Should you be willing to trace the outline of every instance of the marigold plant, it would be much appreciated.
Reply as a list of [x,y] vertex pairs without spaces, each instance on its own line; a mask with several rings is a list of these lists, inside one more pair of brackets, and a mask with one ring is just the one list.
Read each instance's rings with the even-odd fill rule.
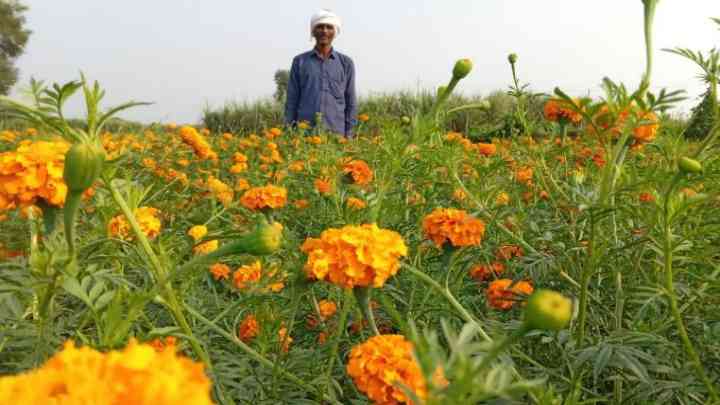
[[252,210],[258,210],[266,208],[280,208],[284,207],[287,201],[287,190],[282,187],[272,185],[268,185],[263,187],[255,187],[251,188],[244,193],[240,200],[241,204],[245,207]]
[[188,126],[184,126],[179,130],[182,141],[190,146],[198,157],[204,160],[217,160],[218,156],[212,149],[212,148],[203,135],[200,134],[194,127]]
[[308,256],[304,269],[309,278],[319,280],[326,280],[341,287],[350,288],[357,286],[364,287],[382,287],[388,278],[397,273],[400,265],[399,258],[407,255],[407,248],[401,236],[394,231],[382,229],[373,224],[367,224],[359,226],[348,225],[338,229],[331,228],[322,232],[319,238],[307,238],[301,248]]
[[[582,121],[582,115],[571,108],[573,107],[567,101],[558,99],[549,99],[544,106],[544,115],[547,120],[552,121],[568,122],[576,124]],[[579,100],[573,98],[574,107],[579,107]]]
[[204,372],[203,365],[177,354],[174,350],[156,351],[151,344],[140,344],[133,340],[122,350],[102,353],[88,347],[76,347],[72,341],[65,343],[64,347],[41,367],[23,374],[0,378],[0,404],[110,404],[169,405],[173,404],[208,405],[212,404],[210,396],[211,382]]
[[365,161],[361,160],[351,160],[343,165],[343,172],[351,177],[354,183],[360,185],[367,185],[372,181],[373,177],[373,172]]
[[520,296],[533,294],[532,293],[534,289],[530,282],[522,280],[513,284],[513,280],[509,279],[499,279],[490,283],[486,291],[486,297],[489,305],[494,308],[502,310],[508,310],[512,308],[517,300],[516,298]]
[[196,241],[197,241],[201,239],[207,234],[208,230],[206,226],[202,225],[197,225],[193,226],[188,230],[187,234],[191,237]]
[[[159,235],[161,228],[161,221],[158,216],[160,212],[158,209],[151,207],[141,207],[136,209],[133,213],[143,234],[148,238],[153,239]],[[108,236],[114,237],[125,240],[132,240],[133,238],[130,225],[126,217],[122,214],[112,218],[107,225]]]

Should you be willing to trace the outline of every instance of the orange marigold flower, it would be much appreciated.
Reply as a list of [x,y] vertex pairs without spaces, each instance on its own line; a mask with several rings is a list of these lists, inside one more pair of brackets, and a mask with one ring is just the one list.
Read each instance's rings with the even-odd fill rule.
[[640,144],[652,142],[655,138],[660,125],[658,118],[653,112],[639,112],[637,115],[639,120],[643,121],[647,121],[647,123],[637,126],[633,131],[633,136],[635,144]]
[[372,181],[373,177],[373,172],[365,161],[361,160],[351,160],[343,165],[343,172],[349,175],[352,179],[355,184],[362,185],[367,185]]
[[243,178],[240,178],[236,180],[236,181],[234,189],[237,191],[244,191],[250,188],[252,188],[247,180]]
[[[161,228],[161,222],[157,215],[161,212],[158,209],[150,207],[139,207],[134,212],[135,218],[141,230],[146,237],[152,239],[158,236]],[[107,225],[108,236],[114,237],[125,240],[130,240],[134,238],[131,235],[131,227],[125,216],[121,214],[112,218]]]
[[166,405],[175,404],[212,405],[210,393],[211,383],[204,370],[202,364],[177,354],[174,350],[156,351],[151,344],[140,344],[132,338],[125,349],[103,353],[88,347],[76,347],[72,341],[66,342],[63,348],[39,368],[22,374],[0,378],[0,404],[113,404]]
[[[582,115],[572,109],[570,104],[567,101],[559,99],[549,99],[544,106],[544,115],[547,120],[552,121],[570,122],[577,124],[582,120]],[[579,99],[573,99],[574,106],[579,107]]]
[[502,260],[506,261],[511,259],[515,257],[523,257],[523,251],[521,247],[516,245],[503,245],[498,248],[495,253],[496,260]]
[[346,201],[347,206],[351,208],[359,210],[364,208],[368,205],[361,199],[353,197],[349,197]]
[[217,160],[218,158],[217,154],[212,149],[210,145],[207,141],[194,127],[188,126],[183,126],[179,131],[183,142],[192,147],[196,155],[200,158],[205,160],[206,159]]
[[302,161],[293,161],[289,166],[289,170],[293,172],[300,172],[304,170],[304,162]]
[[438,248],[442,247],[447,240],[455,247],[472,246],[480,245],[485,231],[485,226],[484,222],[469,215],[466,211],[454,209],[438,208],[426,216],[423,220],[422,226],[425,237],[433,241]]
[[259,261],[252,262],[253,263],[239,267],[233,274],[233,283],[235,287],[242,290],[259,281],[261,277],[262,267]]
[[406,394],[403,388],[408,389],[421,399],[425,399],[427,395],[427,384],[421,369],[413,353],[414,348],[412,343],[401,335],[378,335],[370,338],[363,343],[352,348],[346,369],[347,373],[353,380],[357,388],[376,404],[396,404],[405,403],[412,404],[411,400]]
[[479,264],[471,268],[469,272],[471,277],[476,280],[481,282],[488,280],[493,277],[493,273],[496,276],[500,275],[505,269],[505,266],[499,262],[495,262],[491,264]]
[[281,348],[284,353],[288,353],[290,345],[293,341],[294,340],[292,337],[288,336],[288,331],[286,327],[282,326],[278,331],[278,339],[281,345]]
[[382,287],[388,278],[397,273],[400,265],[399,258],[407,255],[407,248],[401,236],[396,232],[379,228],[374,224],[367,224],[359,226],[348,225],[338,229],[331,228],[322,232],[319,238],[307,238],[300,249],[309,256],[304,269],[309,278],[319,280],[326,280],[341,287],[350,288],[357,286],[364,287],[372,286],[377,288]]
[[207,234],[208,230],[206,226],[202,225],[197,225],[193,226],[188,230],[187,234],[191,237],[196,241],[197,241],[201,239]]
[[359,114],[357,118],[359,122],[367,122],[370,118],[368,114],[362,113],[364,114]]
[[491,282],[486,291],[486,297],[489,305],[494,308],[502,310],[510,310],[517,300],[515,298],[521,295],[530,295],[534,289],[531,283],[527,281],[519,281],[513,284],[513,280],[509,279],[501,279]]
[[254,187],[246,191],[240,199],[241,204],[245,207],[252,210],[259,210],[265,208],[280,208],[285,206],[287,199],[287,191],[285,188],[272,185],[268,185],[263,187]]
[[524,184],[529,186],[532,185],[533,173],[533,169],[530,167],[523,167],[525,168],[520,168],[515,171],[514,175],[517,182]]
[[279,128],[273,127],[266,131],[265,132],[265,136],[269,139],[273,139],[282,135],[283,131]]
[[467,197],[467,195],[463,189],[459,188],[457,189],[455,189],[453,193],[453,199],[459,202],[460,202],[464,201]]
[[317,192],[321,194],[330,194],[332,191],[332,186],[331,182],[327,179],[321,179],[316,179],[314,182],[314,186]]
[[248,314],[241,322],[238,329],[238,336],[241,341],[248,343],[259,335],[259,326],[258,322],[256,318],[253,314]]
[[217,250],[219,244],[219,240],[213,239],[215,240],[210,240],[194,247],[193,250],[194,254],[199,255],[207,254]]
[[225,264],[221,263],[216,263],[210,266],[209,270],[215,280],[228,279],[231,270],[230,267]]
[[653,194],[649,192],[641,192],[639,195],[639,201],[645,203],[647,203],[654,202],[656,198],[655,198],[654,194]]
[[309,205],[309,204],[308,200],[304,199],[294,200],[293,205],[298,209],[304,209],[308,207]]
[[495,155],[497,151],[497,148],[495,144],[489,143],[476,143],[475,146],[476,150],[482,155],[487,157]]
[[319,301],[318,305],[321,318],[325,320],[331,317],[335,314],[337,310],[337,306],[335,302],[330,300],[324,300]]

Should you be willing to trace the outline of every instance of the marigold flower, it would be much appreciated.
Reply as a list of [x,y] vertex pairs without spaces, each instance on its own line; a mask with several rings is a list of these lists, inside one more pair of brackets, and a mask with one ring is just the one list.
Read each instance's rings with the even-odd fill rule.
[[425,237],[433,241],[438,248],[442,247],[447,240],[455,247],[472,246],[480,245],[485,231],[485,226],[484,222],[469,215],[466,211],[454,209],[438,208],[426,216],[423,220],[422,226]]
[[246,179],[242,178],[237,178],[236,182],[234,187],[235,191],[244,191],[250,188],[252,188],[251,187],[249,183]]
[[297,127],[302,130],[306,130],[310,128],[310,123],[306,121],[303,120],[303,121],[298,122]]
[[332,185],[328,179],[316,179],[314,182],[314,186],[317,192],[321,194],[330,194],[332,191]]
[[32,205],[43,199],[47,204],[60,207],[64,204],[68,189],[63,180],[63,176],[65,153],[70,149],[70,145],[63,141],[50,142],[25,140],[20,143],[15,151],[11,151],[0,153],[0,211],[11,210],[17,207],[24,207]]
[[196,155],[200,158],[206,160],[206,159],[217,160],[218,158],[217,154],[212,149],[210,145],[207,141],[194,127],[188,126],[183,126],[180,130],[180,135],[184,143],[192,147]]
[[337,310],[337,306],[335,302],[330,300],[321,300],[318,304],[320,315],[324,321],[325,320],[331,317],[335,314]]
[[[150,207],[140,207],[135,210],[133,214],[141,230],[146,237],[153,239],[158,236],[161,228],[161,222],[157,215],[161,212],[158,209]],[[122,214],[112,218],[107,225],[108,236],[114,237],[125,240],[129,240],[133,239],[131,232],[131,227],[125,216]]]
[[357,118],[359,122],[365,122],[369,121],[370,118],[368,114],[362,113],[364,114],[359,114]]
[[367,224],[359,226],[348,225],[338,229],[331,228],[322,232],[319,238],[307,238],[300,249],[309,256],[304,268],[309,278],[319,280],[326,280],[341,287],[350,288],[357,286],[364,287],[372,286],[377,288],[382,287],[388,278],[397,273],[399,266],[399,257],[407,255],[407,248],[401,236],[396,232],[379,228],[374,224]]
[[259,326],[258,322],[256,318],[253,314],[248,314],[242,321],[239,326],[238,331],[238,336],[241,341],[248,343],[259,335]]
[[215,280],[228,279],[230,272],[230,267],[225,264],[221,263],[216,263],[210,266],[209,270]]
[[212,176],[210,176],[207,181],[207,185],[213,194],[224,206],[228,206],[232,201],[234,196],[234,192],[228,185],[224,183],[220,180]]
[[517,300],[513,299],[519,295],[530,295],[534,289],[531,283],[527,281],[519,281],[513,284],[513,280],[509,279],[501,279],[491,282],[486,291],[486,297],[490,306],[497,309],[504,310],[510,310]]
[[252,284],[256,283],[260,280],[261,276],[262,267],[259,261],[252,262],[253,263],[239,267],[233,274],[233,283],[235,287],[241,290],[247,288]]
[[481,282],[488,280],[494,276],[498,276],[505,270],[505,266],[499,262],[494,262],[491,264],[479,264],[472,267],[469,272],[471,277],[476,280]]
[[351,160],[343,165],[343,172],[349,175],[352,179],[355,184],[362,185],[367,185],[372,181],[373,177],[373,172],[365,161],[361,160]]
[[363,343],[352,348],[346,370],[348,374],[353,380],[357,388],[376,404],[397,404],[404,403],[413,404],[400,386],[401,385],[413,392],[419,398],[424,400],[427,396],[427,384],[421,369],[414,356],[413,352],[414,348],[413,344],[401,335],[378,335],[370,338]]
[[286,327],[282,326],[278,331],[278,339],[281,345],[281,348],[284,353],[287,353],[289,350],[289,348],[294,339],[288,335],[288,331]]
[[503,260],[505,261],[510,260],[515,257],[523,257],[523,251],[521,247],[516,245],[503,245],[498,248],[495,253],[496,260]]
[[282,135],[284,133],[283,132],[280,128],[274,127],[266,131],[265,132],[265,136],[269,139],[273,139]]
[[510,200],[510,196],[505,192],[500,192],[497,196],[495,201],[496,205],[501,206],[509,204]]
[[208,230],[206,226],[202,225],[196,225],[192,227],[188,230],[187,234],[191,237],[196,241],[197,241],[203,238],[208,232]]
[[240,152],[236,152],[233,157],[234,165],[230,168],[230,172],[234,174],[238,174],[243,172],[247,170],[248,166],[248,160],[247,156]]
[[364,208],[368,205],[361,199],[353,197],[349,197],[346,201],[347,206],[351,208],[359,210]]
[[523,167],[525,168],[520,168],[515,171],[514,175],[517,182],[524,184],[528,186],[532,185],[533,173],[533,169],[530,167]]
[[[547,120],[552,121],[563,121],[578,124],[582,119],[582,115],[572,109],[570,104],[567,101],[559,99],[549,99],[544,106],[544,115]],[[577,108],[580,104],[578,99],[573,99],[573,102]]]
[[272,185],[268,185],[263,187],[255,187],[251,188],[244,193],[240,200],[241,204],[245,207],[252,210],[259,210],[265,208],[280,208],[285,206],[287,199],[287,191],[285,188]]
[[640,144],[652,142],[655,138],[660,125],[658,118],[653,112],[639,112],[637,115],[639,120],[648,121],[648,123],[637,126],[633,131],[633,136],[635,144]]
[[309,204],[308,200],[304,199],[294,200],[293,205],[298,209],[304,209],[308,207],[309,205]]
[[476,143],[475,146],[476,150],[482,155],[487,157],[495,155],[497,151],[497,146],[491,143]]
[[641,192],[638,197],[640,202],[647,203],[654,202],[656,198],[655,197],[652,193],[646,192]]
[[115,404],[164,405],[177,404],[208,405],[212,404],[210,396],[211,382],[204,372],[202,364],[177,354],[174,350],[157,351],[149,344],[140,344],[132,338],[123,350],[102,353],[88,347],[76,347],[72,341],[66,342],[62,350],[56,354],[41,367],[26,373],[0,378],[0,403],[35,404]]
[[289,170],[293,172],[300,172],[304,170],[304,162],[302,161],[293,161],[289,166]]
[[193,250],[194,254],[199,255],[207,254],[217,250],[219,244],[218,240],[214,239],[200,244],[194,247]]
[[461,202],[467,199],[467,195],[463,189],[459,188],[457,189],[455,189],[453,193],[453,199],[456,201]]

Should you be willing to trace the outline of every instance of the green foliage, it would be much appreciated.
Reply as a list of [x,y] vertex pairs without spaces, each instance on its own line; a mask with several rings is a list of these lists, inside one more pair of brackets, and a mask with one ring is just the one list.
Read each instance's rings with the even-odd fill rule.
[[274,81],[276,86],[276,90],[273,96],[275,100],[279,103],[284,103],[286,98],[290,72],[284,69],[280,69],[275,72],[274,77]]
[[691,117],[688,125],[684,133],[686,137],[694,139],[701,139],[708,135],[713,126],[717,120],[717,113],[715,108],[717,107],[717,98],[714,102],[713,99],[714,95],[711,88],[708,88],[702,96],[700,103],[693,107]]
[[14,65],[15,59],[21,55],[27,42],[31,32],[24,27],[26,21],[23,14],[28,8],[16,0],[0,0],[0,95],[8,94],[10,88],[14,85],[17,80],[18,73]]

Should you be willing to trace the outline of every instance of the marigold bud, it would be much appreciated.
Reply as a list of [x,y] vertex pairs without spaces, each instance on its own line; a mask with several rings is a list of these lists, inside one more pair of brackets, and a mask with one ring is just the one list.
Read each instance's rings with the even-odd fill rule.
[[473,65],[471,59],[459,59],[455,64],[453,70],[453,79],[462,79],[468,75],[472,69]]
[[694,159],[687,157],[681,157],[678,162],[679,167],[681,171],[688,173],[699,173],[703,171],[702,164],[698,161]]
[[514,64],[516,63],[518,58],[517,54],[513,53],[510,53],[508,56],[508,60],[510,64]]
[[550,290],[545,290],[541,289],[536,291],[528,298],[525,310],[524,324],[526,328],[557,331],[566,328],[572,317],[572,301],[568,298],[557,292]]
[[100,175],[105,158],[105,152],[101,145],[88,142],[81,142],[73,145],[66,154],[63,174],[63,178],[69,190],[73,192],[82,192],[91,187]]

